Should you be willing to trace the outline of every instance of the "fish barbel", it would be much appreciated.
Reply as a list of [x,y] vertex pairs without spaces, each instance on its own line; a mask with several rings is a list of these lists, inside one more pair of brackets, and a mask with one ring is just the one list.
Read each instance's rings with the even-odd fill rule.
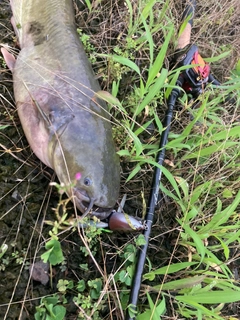
[[10,0],[13,16],[12,21],[21,49],[16,61],[3,49],[4,57],[13,74],[14,93],[18,114],[27,139],[33,151],[40,160],[55,171],[59,180],[66,188],[67,194],[71,197],[81,212],[85,213],[93,207],[104,208],[113,208],[119,196],[120,174],[120,167],[113,140],[110,119],[105,103],[97,98],[97,93],[100,89],[77,33],[74,18],[74,13],[72,0]]

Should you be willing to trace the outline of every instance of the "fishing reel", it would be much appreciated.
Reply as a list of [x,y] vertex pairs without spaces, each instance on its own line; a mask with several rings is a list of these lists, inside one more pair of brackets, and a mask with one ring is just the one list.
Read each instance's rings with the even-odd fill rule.
[[183,70],[180,76],[180,82],[185,92],[190,94],[196,98],[200,94],[201,94],[207,83],[215,80],[210,74],[210,66],[205,62],[201,56],[198,51],[198,47],[195,45],[189,45],[184,48],[175,52],[174,59],[177,64],[176,67],[178,68],[187,66],[187,68]]

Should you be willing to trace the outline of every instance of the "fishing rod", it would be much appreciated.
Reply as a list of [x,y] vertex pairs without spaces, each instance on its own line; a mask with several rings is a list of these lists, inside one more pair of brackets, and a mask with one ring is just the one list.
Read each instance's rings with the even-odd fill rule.
[[125,320],[134,320],[136,316],[138,299],[145,262],[153,220],[155,210],[158,200],[160,183],[162,174],[161,165],[162,167],[164,161],[167,142],[175,104],[183,88],[188,93],[190,93],[196,99],[199,94],[201,94],[207,83],[211,83],[215,85],[221,85],[210,73],[210,67],[202,58],[198,52],[197,45],[190,45],[191,32],[196,4],[196,0],[189,0],[182,17],[182,21],[189,19],[185,28],[178,39],[177,49],[174,56],[174,60],[176,61],[176,68],[184,66],[190,66],[182,72],[179,77],[174,88],[171,93],[168,99],[167,104],[168,107],[166,112],[163,126],[165,129],[162,133],[159,146],[159,151],[157,155],[156,160],[159,166],[155,166],[153,178],[148,203],[146,217],[146,228],[143,232],[146,243],[138,250],[138,258],[133,279],[127,311]]

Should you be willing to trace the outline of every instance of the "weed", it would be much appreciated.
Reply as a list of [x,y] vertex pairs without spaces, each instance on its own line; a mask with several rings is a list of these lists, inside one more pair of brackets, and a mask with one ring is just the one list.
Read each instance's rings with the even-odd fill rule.
[[95,49],[93,45],[92,45],[90,41],[91,37],[88,35],[84,33],[83,33],[82,29],[77,29],[77,31],[80,37],[80,39],[83,45],[85,50],[89,55],[89,59],[92,64],[95,63],[96,63],[96,58],[95,53],[94,55]]
[[4,61],[3,57],[0,57],[0,63],[3,69],[6,69],[7,67],[5,60]]
[[37,308],[36,306],[36,312],[34,316],[35,320],[42,320],[46,319],[51,320],[57,319],[62,320],[65,318],[66,310],[64,307],[58,304],[59,303],[59,299],[56,294],[55,296],[49,297],[43,297],[40,302],[40,304]]

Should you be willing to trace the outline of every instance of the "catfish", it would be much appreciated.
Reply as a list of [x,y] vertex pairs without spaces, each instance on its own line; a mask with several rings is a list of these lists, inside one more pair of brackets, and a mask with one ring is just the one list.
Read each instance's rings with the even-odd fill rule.
[[[4,48],[1,49],[7,65],[12,72],[15,103],[24,132],[31,148],[37,157],[46,165],[55,171],[59,180],[76,207],[82,212],[83,216],[90,212],[103,220],[112,216],[112,229],[119,229],[118,220],[124,222],[126,230],[129,225],[122,213],[113,213],[112,209],[118,200],[120,184],[120,162],[116,152],[112,133],[111,118],[104,100],[97,98],[100,87],[96,79],[76,30],[74,10],[72,0],[10,0],[13,16],[11,20],[21,49],[16,60],[13,55]],[[141,227],[138,221],[133,218],[131,224]]]

